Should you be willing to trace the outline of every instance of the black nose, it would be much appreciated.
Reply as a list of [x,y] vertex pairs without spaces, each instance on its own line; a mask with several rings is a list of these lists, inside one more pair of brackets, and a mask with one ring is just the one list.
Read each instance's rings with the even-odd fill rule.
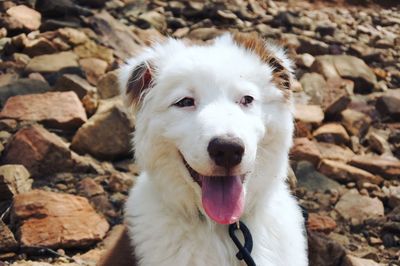
[[235,138],[228,139],[226,138],[213,138],[209,143],[208,148],[208,152],[210,156],[214,161],[217,165],[229,168],[233,167],[237,165],[241,162],[243,156],[244,150],[244,145],[241,139]]

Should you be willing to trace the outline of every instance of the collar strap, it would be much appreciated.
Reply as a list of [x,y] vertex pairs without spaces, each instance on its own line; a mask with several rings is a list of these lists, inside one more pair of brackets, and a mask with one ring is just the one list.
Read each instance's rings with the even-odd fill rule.
[[[239,221],[238,223],[234,223],[229,225],[229,234],[234,243],[238,249],[239,250],[236,256],[239,260],[244,260],[247,265],[248,266],[256,266],[255,262],[254,261],[251,256],[251,252],[253,247],[253,242],[251,234],[249,230],[245,224],[243,222]],[[235,234],[237,230],[240,230],[243,236],[244,240],[244,244],[241,243]]]

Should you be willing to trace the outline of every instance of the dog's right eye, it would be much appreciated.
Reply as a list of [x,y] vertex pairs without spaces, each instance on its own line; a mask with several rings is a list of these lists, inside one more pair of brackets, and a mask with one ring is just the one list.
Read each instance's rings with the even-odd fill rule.
[[195,101],[194,99],[189,97],[185,97],[174,104],[173,105],[181,108],[186,107],[190,107],[195,105]]

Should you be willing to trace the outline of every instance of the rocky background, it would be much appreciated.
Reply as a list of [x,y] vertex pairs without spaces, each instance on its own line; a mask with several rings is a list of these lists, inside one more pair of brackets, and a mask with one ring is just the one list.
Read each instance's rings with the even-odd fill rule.
[[118,96],[116,69],[127,58],[134,55],[151,40],[167,35],[206,41],[225,31],[257,32],[264,37],[283,44],[296,63],[298,80],[293,87],[296,103],[296,132],[291,157],[290,183],[301,204],[309,212],[308,229],[311,266],[355,266],[400,265],[400,9],[397,0],[378,1],[380,5],[370,1],[291,1],[287,2],[247,0],[213,1],[115,0],[22,0],[0,2],[0,259],[0,265],[28,266],[35,265],[95,265],[102,253],[122,229],[122,207],[138,171],[130,152],[129,135],[134,129],[134,118],[127,115]]

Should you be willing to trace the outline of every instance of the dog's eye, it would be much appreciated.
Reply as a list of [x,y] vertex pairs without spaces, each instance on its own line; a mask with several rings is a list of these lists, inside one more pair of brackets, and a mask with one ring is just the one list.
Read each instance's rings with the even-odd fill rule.
[[194,106],[195,105],[195,101],[194,99],[189,97],[186,97],[182,99],[175,103],[174,106],[181,107],[181,108],[186,107]]
[[240,104],[244,106],[248,106],[250,104],[254,101],[254,98],[251,96],[247,95],[243,97],[242,98],[240,102]]

